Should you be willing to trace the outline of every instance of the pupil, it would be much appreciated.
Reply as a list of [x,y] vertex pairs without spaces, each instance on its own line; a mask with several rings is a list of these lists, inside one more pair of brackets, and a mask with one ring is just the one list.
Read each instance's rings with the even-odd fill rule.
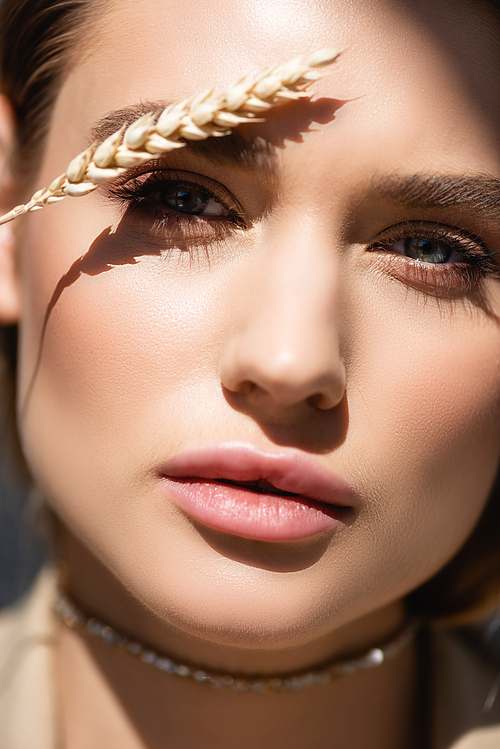
[[184,213],[194,213],[204,206],[208,199],[206,195],[197,190],[180,187],[166,195],[164,199],[169,206],[174,209]]
[[448,261],[451,256],[453,251],[451,247],[437,240],[419,237],[409,237],[405,239],[405,252],[408,257],[424,262],[433,263],[444,263]]

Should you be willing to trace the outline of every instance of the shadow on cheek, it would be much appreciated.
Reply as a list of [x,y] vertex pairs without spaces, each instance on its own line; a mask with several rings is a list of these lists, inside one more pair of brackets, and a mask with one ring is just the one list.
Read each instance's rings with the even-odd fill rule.
[[120,225],[114,233],[109,226],[95,239],[86,253],[75,261],[67,272],[61,278],[55,288],[45,312],[40,337],[35,365],[21,410],[21,420],[24,420],[31,398],[41,363],[45,338],[51,315],[63,292],[77,282],[82,275],[97,276],[121,265],[134,265],[138,263],[141,256],[152,255],[160,256],[164,248],[159,245],[143,242],[131,243],[130,236]]
[[[44,315],[35,365],[21,410],[21,421],[25,418],[41,363],[46,332],[51,315],[64,290],[76,283],[82,275],[96,276],[120,265],[136,264],[140,256],[151,255],[160,256],[169,244],[177,246],[182,250],[188,250],[191,243],[188,237],[172,236],[170,244],[163,233],[161,242],[132,241],[130,232],[125,231],[122,219],[115,232],[109,226],[96,238],[86,253],[75,261],[70,268],[59,281],[53,293]],[[264,142],[265,149],[276,147],[283,148],[287,140],[302,142],[304,133],[310,132],[312,123],[325,124],[335,119],[335,112],[347,102],[330,98],[322,98],[312,101],[307,99],[282,105],[277,112],[270,112],[263,126],[253,124],[251,138],[245,137],[245,127],[241,128],[228,138],[221,139],[220,148],[234,148],[235,142],[245,154],[244,143],[252,151],[252,145],[260,151]],[[187,148],[195,155],[209,157],[211,152],[211,141],[201,141],[188,143]],[[257,137],[262,126],[262,137]],[[194,244],[199,244],[199,238],[195,239]]]

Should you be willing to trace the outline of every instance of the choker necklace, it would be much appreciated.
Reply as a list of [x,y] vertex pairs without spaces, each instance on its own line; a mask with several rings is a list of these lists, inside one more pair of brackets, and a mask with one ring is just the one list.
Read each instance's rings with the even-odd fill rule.
[[59,589],[53,609],[57,615],[68,627],[79,630],[104,642],[118,650],[131,656],[154,668],[169,674],[215,688],[224,688],[239,692],[267,693],[272,692],[294,692],[304,688],[327,683],[336,678],[381,665],[386,659],[395,657],[412,641],[419,626],[419,622],[411,621],[398,631],[394,637],[379,647],[371,648],[358,658],[346,660],[336,660],[319,667],[297,673],[272,676],[253,677],[214,672],[189,664],[185,664],[157,652],[135,640],[128,637],[96,618],[87,616]]

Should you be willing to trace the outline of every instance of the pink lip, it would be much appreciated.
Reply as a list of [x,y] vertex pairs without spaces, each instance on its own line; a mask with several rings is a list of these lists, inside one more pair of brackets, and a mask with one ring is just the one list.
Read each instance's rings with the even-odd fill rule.
[[[268,541],[294,541],[304,539],[335,528],[349,515],[355,503],[355,494],[344,481],[301,453],[274,454],[264,453],[248,445],[231,443],[178,455],[162,466],[161,472],[167,492],[189,516],[209,527],[246,538]],[[271,493],[259,493],[241,485],[247,482],[257,484]],[[286,492],[294,496],[284,496],[279,492]],[[224,482],[237,482],[240,486]]]

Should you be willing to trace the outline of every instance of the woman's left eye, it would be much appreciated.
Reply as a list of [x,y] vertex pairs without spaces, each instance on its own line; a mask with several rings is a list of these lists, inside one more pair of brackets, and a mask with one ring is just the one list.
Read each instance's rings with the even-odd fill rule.
[[464,254],[458,251],[451,245],[440,239],[434,239],[426,237],[412,236],[408,236],[392,244],[392,250],[414,260],[427,263],[435,264],[439,264],[464,261]]
[[498,278],[500,269],[495,252],[490,252],[481,239],[459,228],[426,221],[414,221],[395,225],[382,232],[373,244],[368,247],[368,251],[377,253],[381,262],[390,274],[404,282],[412,283],[425,289],[440,289],[454,293],[465,293],[488,276]]

